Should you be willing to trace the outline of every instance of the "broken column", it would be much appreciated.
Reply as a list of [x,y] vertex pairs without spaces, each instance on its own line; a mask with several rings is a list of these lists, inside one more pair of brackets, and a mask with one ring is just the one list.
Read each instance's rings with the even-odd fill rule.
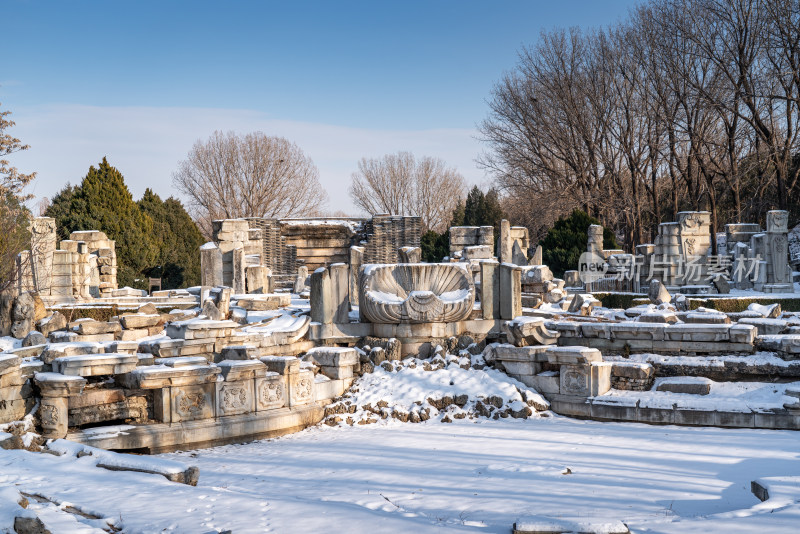
[[343,263],[336,263],[329,267],[331,287],[331,292],[334,306],[333,319],[333,323],[349,323],[350,300],[349,295],[349,270],[347,265]]
[[204,286],[214,287],[222,285],[222,265],[223,261],[222,252],[218,246],[213,242],[208,242],[200,247],[201,271],[201,285]]
[[311,273],[310,296],[311,320],[323,324],[332,324],[335,312],[333,290],[328,269],[324,268],[320,268]]
[[772,210],[767,213],[767,230],[766,234],[767,264],[767,282],[764,286],[764,291],[772,293],[793,292],[793,285],[791,269],[788,263],[788,212],[781,210]]
[[56,226],[55,219],[47,217],[38,217],[33,219],[31,226],[31,268],[35,289],[40,295],[50,295],[50,283],[52,272],[53,255],[56,248]]
[[500,280],[498,270],[499,264],[494,261],[487,260],[480,262],[481,291],[480,296],[482,315],[482,319],[500,319]]
[[604,243],[603,238],[603,227],[600,225],[593,225],[595,224],[589,226],[588,232],[587,251],[603,258]]
[[58,373],[35,373],[35,383],[39,388],[42,396],[40,408],[40,416],[42,428],[42,435],[47,438],[57,439],[66,437],[68,429],[68,401],[69,397],[80,395],[88,380],[79,376],[69,376]]
[[270,283],[271,277],[268,268],[262,265],[258,265],[254,266],[248,266],[245,268],[246,282],[246,287],[247,293],[264,294],[271,293]]
[[350,246],[350,296],[351,306],[355,306],[358,305],[359,293],[359,276],[361,266],[364,262],[364,247],[356,246]]
[[420,263],[422,258],[421,253],[421,248],[417,247],[401,247],[398,251],[398,263]]
[[498,269],[499,279],[499,297],[500,319],[511,320],[518,316],[522,315],[521,286],[521,278],[522,268],[506,263],[499,265]]
[[512,263],[513,243],[511,235],[511,229],[510,222],[504,218],[500,224],[500,234],[497,246],[497,256],[500,263]]
[[297,273],[294,284],[293,292],[297,294],[304,293],[308,277],[308,268],[305,266],[300,266]]

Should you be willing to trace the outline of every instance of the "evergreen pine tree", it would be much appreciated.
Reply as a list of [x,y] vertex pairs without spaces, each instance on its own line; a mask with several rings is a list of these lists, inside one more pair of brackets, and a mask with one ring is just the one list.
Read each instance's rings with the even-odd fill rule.
[[200,265],[199,248],[205,241],[196,225],[184,208],[180,201],[171,197],[164,201],[148,187],[141,199],[137,203],[142,211],[153,221],[153,237],[158,249],[154,264],[145,274],[162,278],[162,288],[169,289],[200,285]]
[[[580,256],[587,249],[588,229],[591,224],[601,224],[598,220],[588,215],[585,212],[575,209],[569,217],[559,219],[549,231],[545,237],[540,243],[543,248],[543,264],[548,265],[556,277],[562,277],[565,271],[577,269]],[[614,234],[608,229],[604,227],[604,249],[614,249],[618,247]]]
[[[152,237],[153,221],[139,209],[125,183],[122,175],[117,169],[110,165],[105,157],[98,167],[91,166],[80,186],[76,187],[70,192],[68,187],[62,190],[45,214],[56,217],[62,236],[78,230],[101,230],[116,243],[118,285],[145,288],[144,271],[153,266],[158,248]],[[67,200],[69,196],[69,210],[63,209]]]

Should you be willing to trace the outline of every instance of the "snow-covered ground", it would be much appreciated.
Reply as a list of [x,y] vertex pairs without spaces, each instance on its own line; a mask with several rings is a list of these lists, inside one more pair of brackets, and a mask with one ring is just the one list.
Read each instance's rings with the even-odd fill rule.
[[[755,479],[800,474],[800,432],[677,427],[580,421],[556,416],[548,418],[459,420],[449,424],[431,421],[418,424],[391,421],[385,425],[318,427],[275,440],[163,455],[201,468],[198,487],[172,483],[158,475],[107,471],[93,466],[96,460],[17,451],[0,451],[0,482],[107,519],[126,532],[213,532],[229,529],[235,532],[341,532],[356,533],[407,532],[508,532],[516,518],[534,515],[595,521],[622,520],[635,532],[796,532],[800,519],[799,494],[762,504],[750,492],[750,482]],[[71,533],[81,524],[71,517]],[[99,520],[82,519],[96,528]],[[51,516],[59,510],[53,505],[48,505]]]

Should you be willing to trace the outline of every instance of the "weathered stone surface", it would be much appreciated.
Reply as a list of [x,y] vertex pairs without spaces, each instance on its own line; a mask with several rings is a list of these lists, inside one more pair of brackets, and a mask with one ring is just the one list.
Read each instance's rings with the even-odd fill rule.
[[0,376],[14,371],[19,369],[22,359],[20,356],[14,354],[4,353],[0,353]]
[[481,315],[483,319],[496,319],[500,317],[500,305],[499,300],[500,296],[498,263],[493,261],[484,261],[480,263],[481,287],[480,299],[481,307]]
[[42,319],[37,322],[37,329],[45,336],[49,336],[50,333],[59,330],[67,329],[67,322],[65,316],[58,311],[54,311],[51,315]]
[[201,315],[212,321],[220,321],[225,319],[225,317],[217,307],[213,301],[213,300],[209,298],[203,303],[203,307],[201,309]]
[[221,360],[246,360],[255,359],[258,351],[255,346],[249,345],[232,345],[223,348],[221,352]]
[[663,392],[681,393],[699,395],[709,395],[712,381],[710,379],[698,377],[677,377],[675,378],[669,378],[658,384],[656,390]]
[[299,266],[297,274],[294,282],[293,293],[299,294],[305,291],[306,286],[308,278],[308,268],[305,266]]
[[596,362],[602,362],[602,355],[599,350],[587,347],[574,346],[572,347],[565,347],[549,346],[545,352],[548,362],[554,364],[579,365],[590,364]]
[[354,348],[344,347],[318,347],[307,352],[303,360],[311,361],[321,366],[352,366],[357,364],[359,360],[358,354]]
[[131,389],[159,389],[171,386],[178,386],[200,384],[216,381],[217,376],[221,371],[219,367],[206,365],[197,365],[174,368],[160,365],[138,367],[126,374],[116,377],[117,382],[122,386]]
[[522,283],[525,284],[539,284],[553,280],[554,278],[553,274],[549,267],[545,265],[534,265],[524,269],[524,275]]
[[46,337],[41,333],[35,330],[31,330],[28,334],[22,341],[22,346],[27,347],[45,344],[47,341]]
[[511,263],[513,259],[513,240],[511,236],[511,229],[510,222],[504,218],[500,224],[500,232],[499,239],[497,243],[497,256],[500,263]]
[[212,383],[207,384],[180,386],[171,388],[171,422],[175,423],[179,422],[213,418],[216,413],[214,399],[216,391],[216,384]]
[[716,289],[719,294],[730,294],[730,285],[727,279],[723,276],[719,276],[712,281],[713,285]]
[[673,324],[677,323],[679,319],[673,311],[664,311],[644,312],[636,318],[637,322],[650,323]]
[[11,330],[11,335],[18,339],[23,339],[33,328],[35,318],[36,304],[32,292],[24,292],[17,296],[13,303],[11,314],[12,323]]
[[550,345],[555,344],[559,336],[558,331],[548,330],[545,325],[546,319],[538,317],[520,317],[506,323],[510,338],[509,341],[517,346],[538,345]]
[[503,263],[498,267],[499,283],[498,281],[499,293],[499,318],[509,320],[514,319],[522,314],[522,305],[521,282],[522,268],[508,263]]
[[648,294],[650,301],[655,304],[669,303],[672,297],[664,286],[659,280],[653,279],[650,283]]
[[258,360],[223,360],[217,364],[220,369],[224,380],[229,381],[239,381],[263,377],[268,371],[266,364]]
[[156,313],[154,314],[126,314],[120,316],[120,321],[123,327],[127,329],[145,328],[160,325],[158,324],[163,324],[161,316]]
[[241,298],[237,301],[237,305],[249,311],[261,311],[274,310],[288,306],[291,302],[291,295],[287,293],[274,293],[270,294],[252,295]]
[[254,381],[252,378],[246,380],[218,382],[216,385],[216,413],[218,417],[247,413],[255,411]]
[[648,363],[630,362],[612,362],[612,376],[624,377],[634,379],[647,379],[652,377],[655,372],[653,365]]
[[471,274],[460,264],[400,264],[398,265],[370,265],[363,269],[360,282],[360,312],[362,319],[373,323],[388,324],[442,322],[455,322],[466,319],[472,311],[475,295]]
[[285,378],[277,373],[273,372],[267,372],[263,378],[259,378],[255,380],[255,388],[256,410],[259,411],[275,409],[283,407],[287,402],[287,384]]
[[347,265],[343,263],[335,263],[329,267],[333,313],[332,322],[338,324],[349,323],[350,302],[349,291],[349,270]]
[[271,274],[269,268],[263,265],[245,266],[246,288],[248,293],[263,294],[271,292],[268,275]]
[[567,311],[570,313],[579,313],[582,315],[587,316],[591,315],[592,308],[601,306],[601,302],[595,298],[592,294],[577,293],[573,298]]
[[301,369],[296,373],[288,374],[289,394],[289,407],[308,404],[314,402],[315,398],[314,377],[312,371],[305,369]]
[[100,353],[102,354],[79,355],[56,358],[52,363],[54,371],[66,375],[87,377],[92,376],[121,374],[129,372],[138,366],[138,358],[136,355],[113,353]]
[[560,382],[560,394],[581,397],[585,397],[601,395],[607,392],[611,386],[611,371],[612,365],[609,363],[596,361],[589,364],[581,365],[562,365],[559,376]]
[[298,372],[300,368],[300,361],[298,358],[291,356],[267,356],[260,358],[260,361],[267,365],[268,370],[283,375],[293,374]]
[[89,321],[81,321],[78,325],[76,330],[79,335],[91,335],[113,333],[119,332],[121,329],[120,323],[116,321],[102,322],[101,321]]

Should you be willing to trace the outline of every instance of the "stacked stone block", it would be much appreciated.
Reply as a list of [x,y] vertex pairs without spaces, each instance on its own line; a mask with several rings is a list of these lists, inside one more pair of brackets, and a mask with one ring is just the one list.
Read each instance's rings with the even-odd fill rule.
[[104,232],[93,230],[88,231],[80,231],[72,232],[70,236],[70,241],[82,241],[86,243],[86,254],[91,254],[97,256],[97,264],[99,273],[98,292],[99,296],[104,297],[110,297],[113,291],[118,288],[117,281],[117,262],[115,250],[115,242],[109,239]]
[[451,258],[460,254],[463,257],[469,254],[475,247],[488,248],[487,260],[493,256],[494,244],[494,235],[492,226],[460,226],[449,228],[450,254]]
[[222,256],[222,285],[232,287],[235,293],[240,294],[245,292],[245,247],[250,246],[249,239],[250,224],[246,219],[227,219],[212,222],[213,237]]
[[389,264],[397,262],[397,250],[403,247],[419,247],[421,236],[421,221],[420,217],[402,216],[376,215],[366,227],[364,254],[364,263],[376,263]]

